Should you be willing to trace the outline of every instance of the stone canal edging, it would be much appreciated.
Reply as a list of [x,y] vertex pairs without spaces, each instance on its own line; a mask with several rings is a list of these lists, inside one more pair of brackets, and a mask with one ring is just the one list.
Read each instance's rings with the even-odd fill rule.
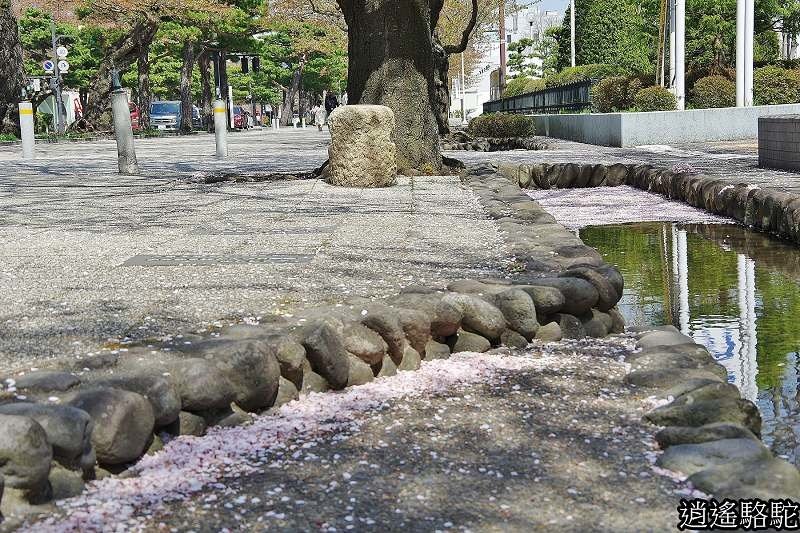
[[547,189],[558,188],[577,188],[627,185],[675,199],[717,215],[727,216],[757,230],[773,234],[796,243],[800,243],[800,195],[756,186],[745,183],[733,184],[728,181],[684,171],[654,167],[646,164],[597,164],[553,163],[522,164],[500,163],[497,170],[523,188]]
[[[422,360],[446,358],[456,352],[486,352],[497,346],[518,347],[565,338],[601,337],[624,332],[624,321],[616,307],[624,288],[620,273],[553,219],[512,180],[487,164],[467,170],[461,180],[477,194],[488,216],[495,219],[514,255],[514,279],[458,280],[441,289],[409,286],[398,295],[382,300],[352,299],[341,304],[306,309],[290,317],[269,316],[256,325],[236,325],[213,331],[131,344],[119,349],[4,378],[0,396],[0,509],[12,527],[27,516],[52,511],[54,501],[82,493],[86,481],[102,477],[136,475],[129,467],[145,454],[158,452],[166,438],[202,435],[208,426],[235,426],[308,393],[342,389],[420,367]],[[659,442],[667,451],[658,459],[662,467],[682,472],[699,488],[713,493],[763,495],[800,493],[800,474],[789,464],[774,458],[757,439],[761,422],[754,404],[741,399],[706,351],[675,331],[665,330],[642,334],[628,380],[633,385],[654,389],[654,394],[671,401],[646,415],[649,421],[667,427],[659,433]],[[759,467],[756,471],[731,465],[731,461]]]
[[2,378],[0,392],[0,508],[10,526],[30,515],[50,512],[54,501],[82,493],[86,481],[111,475],[134,476],[129,467],[145,454],[157,452],[170,437],[203,435],[207,427],[248,424],[254,414],[267,412],[306,393],[343,389],[402,371],[419,369],[422,360],[444,358],[455,352],[486,352],[497,346],[524,348],[532,341],[546,342],[569,338],[600,337],[624,331],[624,321],[615,306],[622,295],[623,277],[594,251],[561,226],[507,178],[485,166],[464,177],[464,182],[478,194],[489,216],[496,219],[515,256],[516,279],[457,280],[443,289],[408,287],[396,296],[382,300],[353,299],[341,304],[307,309],[289,317],[270,316],[257,325],[237,325],[201,334],[186,334],[127,345],[119,349]]
[[758,409],[752,402],[741,398],[738,388],[727,382],[727,370],[715,361],[706,349],[670,325],[638,333],[637,351],[625,360],[631,367],[625,381],[630,385],[650,392],[658,405],[644,416],[645,420],[663,428],[654,436],[663,453],[657,458],[656,465],[677,474],[698,489],[717,498],[770,500],[786,498],[800,502],[800,471],[792,464],[775,456],[760,441],[761,419]]

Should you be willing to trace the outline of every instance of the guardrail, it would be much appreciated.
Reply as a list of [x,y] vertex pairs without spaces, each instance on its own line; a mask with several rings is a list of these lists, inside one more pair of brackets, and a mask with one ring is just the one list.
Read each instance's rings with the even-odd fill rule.
[[576,112],[591,108],[591,87],[597,80],[586,80],[549,88],[533,92],[486,102],[483,105],[483,113],[490,113],[501,112],[527,114],[551,114],[565,111]]

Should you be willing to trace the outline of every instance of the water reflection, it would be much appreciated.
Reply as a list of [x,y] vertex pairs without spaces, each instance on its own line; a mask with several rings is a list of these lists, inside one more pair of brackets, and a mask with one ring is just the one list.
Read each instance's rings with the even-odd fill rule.
[[620,307],[630,325],[672,324],[708,348],[718,361],[728,369],[729,381],[737,385],[745,397],[757,403],[764,419],[764,437],[777,453],[785,455],[796,462],[800,454],[800,407],[798,403],[798,355],[800,340],[800,251],[797,247],[735,225],[721,225],[657,223],[639,223],[626,225],[591,227],[581,230],[581,239],[604,254],[607,261],[618,266],[625,277],[626,286]]

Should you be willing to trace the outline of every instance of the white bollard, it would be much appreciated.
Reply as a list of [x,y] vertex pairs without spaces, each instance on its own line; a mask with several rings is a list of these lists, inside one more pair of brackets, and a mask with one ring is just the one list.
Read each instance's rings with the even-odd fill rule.
[[32,104],[31,102],[24,101],[19,103],[19,112],[21,136],[23,159],[32,159],[35,157],[34,148],[35,141],[34,132],[34,120]]
[[112,92],[112,110],[113,122],[118,152],[118,168],[120,174],[129,175],[139,174],[138,164],[135,152],[134,141],[130,116],[130,110],[126,91],[119,89]]
[[214,123],[216,147],[216,156],[219,158],[223,158],[227,157],[227,129],[226,106],[224,101],[220,99],[214,101],[213,108]]
[[306,124],[304,116],[303,118],[302,116],[300,120],[301,124],[301,126],[304,130],[306,128]]

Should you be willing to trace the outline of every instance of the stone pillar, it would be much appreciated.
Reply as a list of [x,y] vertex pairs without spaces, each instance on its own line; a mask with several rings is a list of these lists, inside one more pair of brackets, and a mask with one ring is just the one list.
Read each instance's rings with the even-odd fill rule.
[[136,156],[127,95],[124,90],[119,89],[112,92],[112,106],[113,122],[118,152],[118,166],[120,174],[134,175],[139,173],[138,164]]
[[396,147],[391,138],[395,123],[393,112],[389,107],[377,105],[350,105],[339,107],[332,112],[328,120],[331,136],[328,167],[326,171],[326,180],[333,185],[360,187],[381,187],[394,185],[396,181]]
[[19,110],[20,126],[22,147],[23,159],[32,159],[35,157],[34,148],[35,143],[34,128],[34,118],[32,104],[31,102],[24,101],[19,103]]

